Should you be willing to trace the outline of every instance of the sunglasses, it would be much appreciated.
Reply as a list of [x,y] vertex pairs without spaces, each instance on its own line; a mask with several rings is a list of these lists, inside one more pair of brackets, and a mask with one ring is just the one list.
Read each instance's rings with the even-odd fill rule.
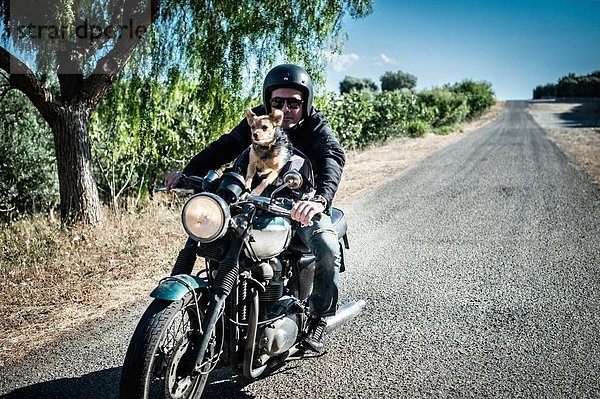
[[300,109],[301,105],[302,105],[303,101],[295,98],[289,98],[275,97],[273,98],[272,98],[270,103],[272,107],[278,109],[282,109],[285,103],[286,104],[287,103],[288,108],[295,110]]

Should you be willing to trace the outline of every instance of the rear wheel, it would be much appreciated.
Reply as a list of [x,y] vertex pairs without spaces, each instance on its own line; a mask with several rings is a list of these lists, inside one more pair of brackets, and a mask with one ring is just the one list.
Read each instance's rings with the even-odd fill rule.
[[154,398],[177,399],[200,398],[205,386],[209,372],[216,361],[214,357],[215,349],[214,344],[208,347],[208,358],[213,359],[205,364],[200,374],[192,372],[199,342],[201,337],[200,330],[206,304],[204,298],[199,294],[199,315],[191,292],[177,302],[154,300],[143,315],[133,335],[126,355],[121,377],[120,397],[124,399],[147,399]]

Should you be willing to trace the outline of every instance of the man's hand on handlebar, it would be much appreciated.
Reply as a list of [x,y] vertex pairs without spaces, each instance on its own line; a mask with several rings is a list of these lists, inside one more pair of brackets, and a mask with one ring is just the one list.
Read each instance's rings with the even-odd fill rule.
[[171,172],[166,175],[163,182],[166,189],[169,190],[173,189],[177,187],[180,181],[182,174],[182,172],[176,171],[175,172]]

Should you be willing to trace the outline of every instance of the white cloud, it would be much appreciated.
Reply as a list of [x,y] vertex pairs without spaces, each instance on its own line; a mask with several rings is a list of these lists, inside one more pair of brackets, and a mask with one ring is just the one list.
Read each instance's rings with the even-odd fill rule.
[[332,55],[331,58],[330,63],[334,71],[345,71],[356,62],[360,60],[361,57],[355,53],[349,53],[351,54]]
[[384,54],[379,54],[379,57],[373,57],[373,63],[372,65],[377,67],[381,67],[385,65],[394,65],[398,63],[395,59]]
[[396,60],[384,54],[380,54],[380,58],[383,62],[385,64],[396,64]]
[[397,64],[397,62],[394,58],[390,57],[383,53],[378,56],[369,58],[373,61],[372,62],[371,65],[375,67],[382,67],[385,65],[392,65]]

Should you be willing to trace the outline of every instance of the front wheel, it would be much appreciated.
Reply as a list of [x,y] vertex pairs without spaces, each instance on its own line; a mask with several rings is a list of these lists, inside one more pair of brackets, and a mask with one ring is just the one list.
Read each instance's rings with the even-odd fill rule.
[[[155,299],[144,313],[131,339],[122,370],[119,396],[123,399],[148,399],[152,398],[179,399],[201,398],[210,370],[216,360],[207,362],[200,373],[193,373],[194,362],[201,337],[201,324],[206,306],[205,299],[200,293],[197,308],[193,294],[189,293],[179,301],[173,302]],[[215,347],[211,345],[207,358],[214,359]]]

